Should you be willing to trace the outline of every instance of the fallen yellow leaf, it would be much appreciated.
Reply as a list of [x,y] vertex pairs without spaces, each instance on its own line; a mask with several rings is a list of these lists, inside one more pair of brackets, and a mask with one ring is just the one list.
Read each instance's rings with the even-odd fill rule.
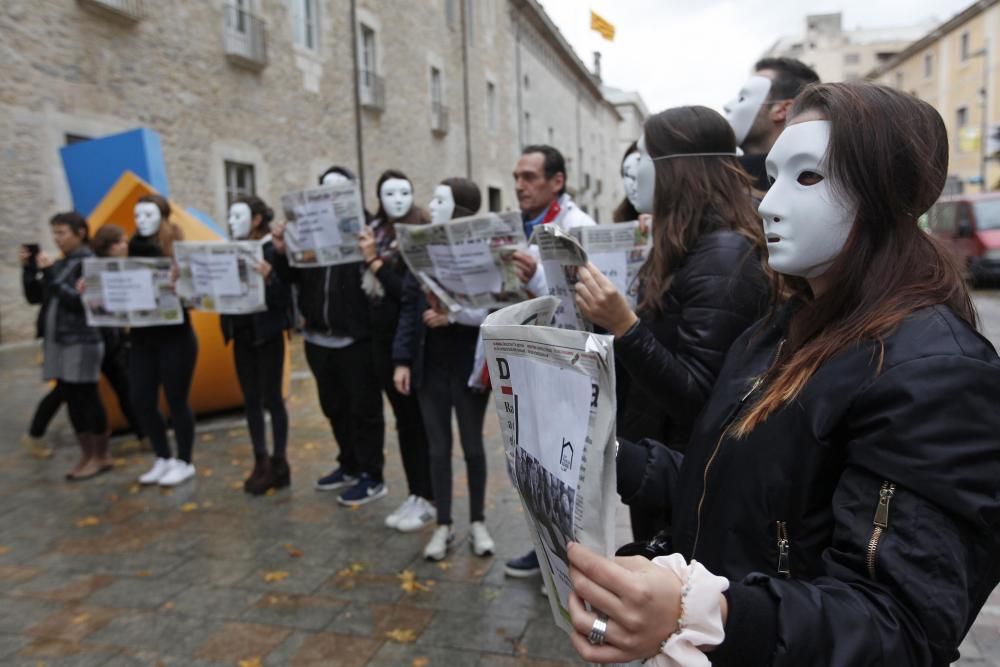
[[79,625],[86,622],[90,617],[90,613],[83,613],[78,615],[72,619],[72,625]]
[[237,490],[242,490],[243,488],[243,482],[238,480],[230,483],[230,488]]
[[243,660],[238,661],[238,667],[261,667],[261,659],[258,657]]
[[95,526],[101,523],[100,519],[95,516],[89,516],[80,519],[76,521],[76,526],[81,528],[86,527]]
[[394,629],[386,632],[385,636],[389,640],[404,644],[414,642],[417,638],[414,630],[406,628],[408,629]]
[[442,561],[437,564],[437,567],[443,571],[447,571],[447,570],[451,569],[452,565],[451,563],[446,561]]
[[129,486],[129,494],[133,495],[138,494],[141,489],[141,486],[137,483],[135,483]]
[[284,571],[270,571],[263,574],[264,581],[268,583],[272,583],[281,582],[289,576],[289,573]]
[[185,512],[189,512],[194,511],[198,509],[198,503],[194,502],[187,502],[180,506],[180,511]]
[[174,603],[170,602],[167,602],[162,605],[162,609],[166,610],[170,610],[174,608]]
[[266,493],[267,496],[274,496],[276,493],[276,489],[272,487],[267,490]]
[[212,477],[214,473],[213,469],[209,468],[205,468],[200,471],[201,476],[207,478]]
[[284,547],[289,556],[293,558],[298,558],[302,556],[303,552],[292,544],[289,543],[284,545]]
[[427,667],[430,663],[429,658],[421,656],[413,659],[411,663],[411,667]]
[[128,462],[126,458],[116,458],[112,460],[115,467],[122,467],[127,466]]
[[203,442],[210,442],[215,440],[215,436],[211,433],[207,433],[202,435],[200,439],[202,443]]
[[405,570],[398,575],[398,577],[401,581],[401,587],[406,593],[427,592],[431,589],[429,586],[416,581],[415,573],[409,570]]

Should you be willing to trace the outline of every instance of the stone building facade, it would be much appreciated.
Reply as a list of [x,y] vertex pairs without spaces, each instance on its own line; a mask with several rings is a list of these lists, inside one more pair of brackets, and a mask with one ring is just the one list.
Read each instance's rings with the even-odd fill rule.
[[0,247],[7,249],[7,259],[0,263],[0,343],[31,338],[36,312],[22,303],[15,254],[18,243],[40,241],[48,247],[47,217],[72,205],[57,150],[69,142],[146,126],[160,134],[172,200],[222,220],[230,197],[251,189],[274,206],[283,192],[315,184],[318,174],[334,163],[359,172],[368,208],[377,209],[376,180],[386,168],[402,169],[413,181],[417,203],[426,204],[437,181],[450,176],[470,176],[483,189],[484,209],[507,210],[517,207],[510,174],[523,144],[552,143],[567,155],[570,191],[595,218],[607,222],[622,193],[618,169],[619,111],[601,95],[600,82],[577,57],[535,0],[190,0],[5,0],[0,7],[0,49],[6,84],[0,88]]

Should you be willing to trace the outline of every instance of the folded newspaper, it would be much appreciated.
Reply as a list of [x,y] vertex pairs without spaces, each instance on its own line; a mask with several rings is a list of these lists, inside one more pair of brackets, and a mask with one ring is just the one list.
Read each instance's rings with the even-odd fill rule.
[[549,295],[558,298],[560,302],[554,315],[553,326],[560,328],[593,331],[593,326],[580,312],[575,301],[575,288],[578,268],[591,262],[624,294],[634,310],[637,297],[637,274],[648,256],[651,244],[649,235],[637,221],[574,228],[565,233],[555,225],[537,225],[531,242],[537,244],[545,274]]
[[548,327],[560,300],[549,295],[510,306],[488,316],[481,329],[504,445],[508,472],[520,496],[541,568],[555,622],[565,631],[572,632],[567,604],[571,586],[566,544],[574,540],[610,558],[613,552],[615,510],[617,506],[614,432],[616,417],[613,347],[611,336]]
[[138,327],[181,324],[183,320],[183,308],[171,278],[173,260],[168,257],[156,258],[85,258],[83,275],[86,288],[82,297],[88,325],[100,327]]
[[219,241],[215,242],[175,242],[174,255],[179,268],[179,276],[176,286],[178,295],[189,301],[194,308],[225,314],[245,314],[267,310],[264,280],[255,268],[263,259],[261,241]]
[[526,248],[526,243],[520,215],[517,211],[499,214],[492,213],[455,219],[447,222],[424,225],[395,225],[400,250],[409,269],[428,291],[433,292],[444,305],[453,311],[462,308],[500,307],[529,298],[518,277],[512,258],[513,251]]
[[358,235],[366,221],[362,200],[356,184],[349,182],[286,193],[281,198],[281,203],[286,219],[285,238],[288,248],[289,263],[296,267],[320,267],[363,261],[358,245]]

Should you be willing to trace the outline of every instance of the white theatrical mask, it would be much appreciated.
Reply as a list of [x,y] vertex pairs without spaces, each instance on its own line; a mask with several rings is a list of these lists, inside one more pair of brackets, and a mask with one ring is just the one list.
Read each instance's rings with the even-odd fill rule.
[[725,104],[724,109],[726,118],[734,130],[737,145],[742,145],[750,131],[761,107],[766,102],[772,83],[770,78],[763,76],[751,76],[742,87],[736,97]]
[[428,207],[431,215],[431,223],[445,222],[452,219],[455,207],[455,203],[451,187],[446,185],[437,185],[434,191],[433,197]]
[[252,213],[249,205],[244,202],[236,202],[230,208],[227,220],[232,240],[239,240],[247,239],[250,235],[252,219]]
[[413,192],[411,183],[406,179],[390,178],[383,183],[379,192],[380,201],[385,212],[391,219],[401,219],[412,209],[413,199]]
[[645,136],[641,136],[638,142],[638,158],[636,166],[635,191],[635,198],[633,205],[639,213],[648,214],[653,214],[655,187],[655,165],[646,148]]
[[830,121],[820,120],[788,125],[778,138],[766,160],[766,170],[773,183],[758,208],[767,241],[769,265],[779,273],[807,278],[816,278],[828,270],[845,246],[857,212],[857,203],[848,200],[843,187],[835,187],[830,178],[826,157],[830,140]]
[[627,155],[622,164],[621,170],[623,183],[626,197],[633,207],[638,209],[637,184],[637,178],[640,155],[638,150]]
[[338,172],[331,172],[322,177],[322,186],[328,186],[351,182],[350,179]]
[[160,227],[162,219],[161,213],[159,208],[155,203],[149,202],[139,202],[134,209],[134,219],[136,228],[140,236],[149,237],[157,233]]

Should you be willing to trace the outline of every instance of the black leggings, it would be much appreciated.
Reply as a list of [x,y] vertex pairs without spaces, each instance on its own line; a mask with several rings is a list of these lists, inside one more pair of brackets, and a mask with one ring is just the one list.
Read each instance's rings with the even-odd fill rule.
[[469,364],[449,363],[445,360],[436,360],[427,355],[421,385],[417,393],[429,444],[431,476],[439,525],[450,525],[452,521],[452,440],[451,413],[454,406],[466,468],[469,490],[470,522],[483,521],[487,472],[483,440],[483,422],[490,394],[468,388]]
[[159,390],[162,385],[165,394],[177,442],[178,459],[191,463],[194,437],[194,416],[188,401],[198,349],[197,340],[189,323],[171,326],[169,332],[143,330],[139,329],[133,331],[129,368],[134,404],[143,428],[148,433],[157,458],[171,458],[171,449],[167,441],[166,426],[158,406]]
[[106,433],[107,425],[105,410],[99,396],[97,383],[73,383],[57,380],[57,388],[66,401],[70,419],[74,432],[78,434],[88,433],[97,434]]
[[284,334],[256,345],[252,342],[252,337],[239,335],[234,340],[234,357],[237,375],[244,398],[247,421],[255,457],[264,457],[268,456],[265,428],[264,409],[270,413],[275,458],[285,458],[288,430],[288,415],[282,392],[285,346]]

